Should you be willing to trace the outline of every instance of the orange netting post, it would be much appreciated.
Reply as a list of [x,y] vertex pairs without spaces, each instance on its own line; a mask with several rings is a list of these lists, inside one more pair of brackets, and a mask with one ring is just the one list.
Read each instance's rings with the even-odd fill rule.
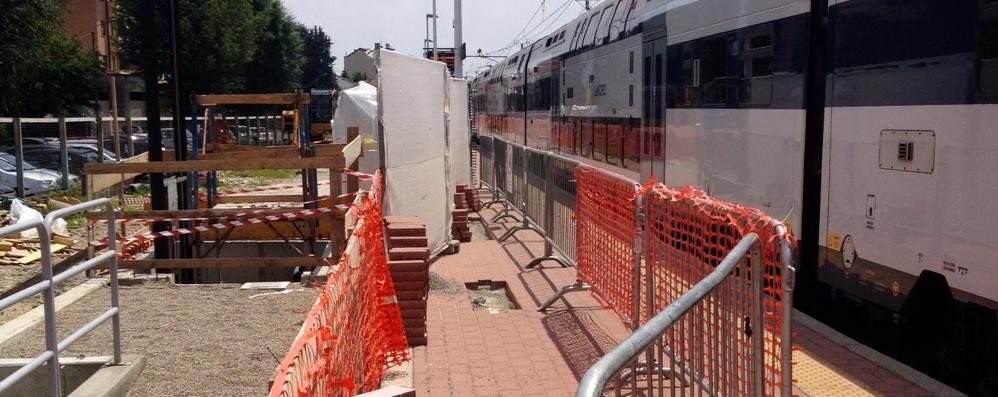
[[385,370],[408,360],[408,349],[400,311],[395,296],[395,290],[388,267],[384,244],[384,226],[382,218],[382,179],[380,171],[375,176],[371,191],[357,208],[358,224],[343,255],[336,264],[328,261],[332,269],[317,301],[308,314],[303,330],[281,363],[269,396],[348,396],[378,388]]
[[622,176],[581,163],[574,169],[578,190],[575,216],[576,228],[578,279],[590,286],[595,295],[633,327],[637,326],[638,309],[636,300],[638,296],[636,268],[638,257],[637,251],[640,237],[638,222],[639,200],[637,183]]

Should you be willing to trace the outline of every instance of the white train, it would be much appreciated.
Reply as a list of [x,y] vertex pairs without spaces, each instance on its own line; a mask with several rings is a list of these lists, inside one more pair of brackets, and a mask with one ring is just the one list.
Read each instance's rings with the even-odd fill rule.
[[472,82],[478,132],[566,154],[646,181],[651,175],[671,186],[697,186],[720,198],[763,210],[772,216],[786,219],[800,239],[802,309],[971,394],[998,394],[998,94],[998,0],[608,0],[481,74]]

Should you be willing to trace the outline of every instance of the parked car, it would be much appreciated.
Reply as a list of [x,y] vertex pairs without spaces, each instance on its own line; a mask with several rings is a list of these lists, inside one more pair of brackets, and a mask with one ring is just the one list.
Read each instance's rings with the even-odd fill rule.
[[16,192],[15,188],[8,186],[4,183],[0,183],[0,197],[7,196],[13,196]]
[[[60,158],[60,148],[51,146],[24,147],[24,154],[25,160],[37,166],[51,170],[57,170],[61,169]],[[86,163],[98,163],[98,157],[95,150],[76,147],[68,147],[67,150],[69,170],[82,173]]]
[[[67,147],[75,147],[98,153],[98,149],[97,140],[93,139],[71,139],[67,141]],[[109,140],[105,139],[104,156],[104,162],[113,162],[118,161],[113,148],[113,140]],[[124,156],[128,156],[123,147],[122,153]],[[58,147],[58,143],[56,143],[54,146]]]
[[[54,176],[51,172],[47,172],[39,169],[26,160],[23,164],[23,179],[25,195],[33,195],[55,190],[59,189],[59,184],[58,173]],[[0,152],[0,184],[12,187],[17,187],[17,169],[15,163],[17,160],[11,155],[6,153]],[[80,178],[76,178],[77,183]]]
[[[165,149],[170,150],[174,149],[175,145],[174,140],[174,128],[161,128],[162,140],[162,148]],[[189,149],[191,146],[191,142],[193,139],[193,134],[189,129],[185,129]]]

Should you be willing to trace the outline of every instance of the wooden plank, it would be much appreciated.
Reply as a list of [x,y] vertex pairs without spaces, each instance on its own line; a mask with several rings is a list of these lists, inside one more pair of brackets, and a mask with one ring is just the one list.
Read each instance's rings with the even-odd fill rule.
[[363,143],[363,136],[357,136],[348,144],[342,149],[342,153],[344,161],[344,164],[353,164],[360,157],[362,153]]
[[267,105],[271,104],[278,105],[295,105],[299,104],[299,98],[301,104],[310,104],[310,94],[304,93],[274,93],[272,94],[233,94],[211,95],[197,95],[196,98],[198,105],[203,106],[232,105]]
[[[114,174],[93,174],[87,173],[83,176],[89,180],[83,185],[95,192],[99,192],[118,185],[126,181],[134,178],[144,172],[132,172],[134,173]],[[148,163],[148,151],[121,161],[127,163],[133,164],[138,163]]]
[[256,268],[260,267],[277,268],[310,267],[322,266],[324,262],[322,258],[314,257],[260,257],[256,258],[214,258],[192,259],[154,259],[132,260],[120,260],[118,266],[122,269],[149,269],[153,268],[160,269],[201,268]]
[[[30,263],[40,259],[42,254],[42,250],[37,250],[25,256],[24,256],[17,260],[17,263],[22,265]],[[66,245],[58,244],[51,244],[51,252],[54,253],[60,251],[68,247]]]
[[346,166],[342,158],[321,157],[319,158],[290,158],[284,159],[274,158],[208,160],[176,161],[151,162],[134,164],[128,163],[103,164],[93,163],[85,165],[86,174],[152,173],[173,173],[197,171],[227,171],[260,170],[303,169],[331,169],[335,175],[340,175],[339,171]]
[[[285,202],[303,202],[303,194],[297,194],[275,195],[254,195],[250,194],[244,195],[226,195],[216,197],[216,204],[249,203]],[[328,196],[324,196],[319,198],[322,199],[328,198]]]
[[204,160],[242,159],[265,158],[301,158],[300,151],[298,148],[292,148],[279,148],[271,150],[251,151],[241,151],[219,152],[202,154],[200,158]]
[[[302,207],[281,207],[279,208],[248,208],[214,209],[180,210],[122,211],[115,211],[115,217],[118,219],[147,219],[170,218],[220,218],[235,214],[265,209],[269,212],[278,214],[288,212],[294,212],[306,209]],[[96,220],[101,220],[106,219],[106,214],[99,212],[90,212],[86,214],[87,219]]]
[[235,144],[209,143],[206,147],[206,152],[211,153],[225,153],[249,151],[263,151],[279,149],[293,149],[297,150],[298,146],[288,145],[263,146],[239,145]]

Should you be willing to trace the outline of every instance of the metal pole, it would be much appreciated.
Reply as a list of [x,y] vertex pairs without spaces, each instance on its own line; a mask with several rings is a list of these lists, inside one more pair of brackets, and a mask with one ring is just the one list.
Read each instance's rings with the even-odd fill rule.
[[433,60],[439,60],[438,56],[437,25],[437,17],[436,0],[433,0],[433,33]]
[[[159,162],[163,161],[160,105],[158,91],[160,65],[158,59],[158,34],[155,29],[156,23],[155,7],[141,7],[140,21],[141,31],[141,42],[142,68],[145,85],[145,109],[148,122],[147,126],[149,143],[148,157],[150,162]],[[163,182],[164,178],[163,173],[150,173],[150,181],[152,205],[154,210],[167,210],[167,192]],[[154,243],[155,249],[155,258],[164,259],[169,258],[170,242],[165,239],[156,239]],[[157,232],[168,230],[169,222],[155,222],[152,231]]]
[[464,56],[463,52],[462,21],[462,0],[455,0],[454,11],[454,24],[455,36],[454,45],[455,49],[454,74],[454,78],[463,78],[463,62]]
[[61,396],[61,369],[58,362],[59,356],[55,301],[55,295],[53,281],[52,256],[51,251],[49,225],[44,221],[41,227],[37,227],[39,240],[39,247],[41,251],[42,271],[43,280],[49,283],[43,294],[44,320],[46,350],[54,354],[48,361],[49,371],[49,396]]
[[129,156],[133,156],[137,155],[132,137],[133,131],[133,124],[130,113],[126,113],[126,137]]
[[69,172],[67,146],[67,132],[65,118],[60,115],[58,124],[58,128],[60,151],[60,168],[62,175],[62,188],[68,190],[69,188]]
[[14,134],[15,168],[16,166],[16,195],[21,198],[25,197],[24,173],[23,158],[23,146],[22,127],[20,118],[14,118],[13,122]]
[[[110,81],[110,103],[112,119],[111,125],[113,132],[113,138],[114,150],[116,157],[119,161],[122,160],[118,119],[117,89],[114,59],[112,55],[112,41],[110,10],[110,1],[105,1],[105,19],[104,24],[106,43],[106,71]],[[103,140],[100,144],[104,144]]]

